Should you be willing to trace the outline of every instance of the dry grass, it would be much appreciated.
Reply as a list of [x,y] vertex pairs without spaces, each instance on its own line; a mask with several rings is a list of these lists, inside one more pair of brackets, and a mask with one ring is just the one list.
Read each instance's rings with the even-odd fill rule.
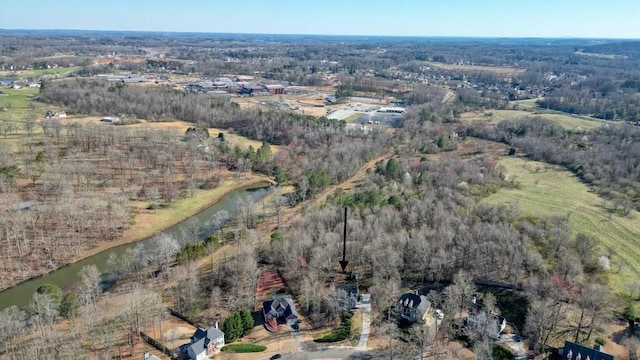
[[[117,125],[105,124],[100,122],[101,117],[88,116],[86,117],[71,117],[61,120],[62,124],[66,124],[75,122],[83,124],[99,124],[105,126],[123,126],[127,129],[145,128],[158,130],[175,131],[177,136],[183,135],[189,127],[196,126],[192,123],[181,121],[155,122],[144,120],[139,120],[140,123],[128,125]],[[224,133],[225,141],[232,147],[238,146],[245,149],[251,146],[255,149],[259,148],[263,145],[261,141],[250,139],[231,131],[219,128],[210,127],[208,130],[211,137],[216,138],[220,132]],[[279,146],[270,144],[273,155],[278,152]]]
[[190,324],[174,316],[168,316],[165,320],[161,322],[160,326],[155,326],[144,330],[149,336],[165,345],[168,349],[175,349],[184,344],[190,342],[190,337],[195,332],[196,328]]
[[267,346],[267,350],[259,353],[231,354],[220,354],[226,356],[233,356],[229,358],[241,360],[266,359],[277,353],[291,353],[295,352],[295,344],[287,327],[275,334],[269,332],[262,326],[257,326],[246,336],[233,343],[249,343]]
[[635,280],[640,273],[640,244],[637,240],[640,236],[640,214],[634,210],[626,217],[614,215],[606,208],[606,202],[582,183],[571,173],[559,167],[515,157],[503,157],[500,161],[500,165],[504,166],[509,176],[519,184],[517,189],[503,189],[484,200],[491,203],[507,203],[517,199],[523,215],[534,216],[556,215],[568,217],[574,235],[579,232],[592,236],[598,240],[601,254],[612,253],[612,269],[610,275],[611,284],[616,291],[623,292],[629,281]]

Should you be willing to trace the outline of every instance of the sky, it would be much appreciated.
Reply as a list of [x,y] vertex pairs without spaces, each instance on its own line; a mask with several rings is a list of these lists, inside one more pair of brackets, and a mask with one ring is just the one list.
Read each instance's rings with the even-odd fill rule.
[[640,0],[634,0],[372,0],[153,0],[0,0],[0,29],[62,29],[240,33],[351,35],[514,37],[640,38]]

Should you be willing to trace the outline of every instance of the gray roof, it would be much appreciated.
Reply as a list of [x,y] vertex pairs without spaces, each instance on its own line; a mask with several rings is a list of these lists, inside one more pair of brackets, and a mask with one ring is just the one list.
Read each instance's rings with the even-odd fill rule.
[[582,345],[567,341],[565,342],[562,354],[562,359],[573,360],[580,359],[585,360],[589,358],[592,360],[613,360],[614,356],[605,353],[592,348],[586,347]]
[[200,327],[199,326],[191,337],[191,343],[186,349],[187,351],[191,350],[195,355],[202,353],[208,346],[211,341],[220,337],[224,336],[223,332],[214,326],[207,329]]
[[298,313],[295,309],[295,306],[291,297],[286,295],[279,296],[275,295],[272,300],[270,300],[263,302],[263,306],[265,313],[273,311],[278,312],[279,309],[283,309],[285,319],[291,315],[298,317]]
[[342,290],[346,292],[349,296],[358,294],[358,284],[356,283],[343,283],[339,284],[335,284],[334,286],[336,290]]
[[187,352],[191,351],[196,356],[201,353],[205,351],[205,338],[202,338],[192,343],[187,347]]

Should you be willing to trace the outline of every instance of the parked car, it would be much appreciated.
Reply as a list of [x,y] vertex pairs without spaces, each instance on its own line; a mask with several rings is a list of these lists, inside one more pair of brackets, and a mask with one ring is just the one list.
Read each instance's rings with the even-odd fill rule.
[[270,357],[270,360],[281,359],[282,357],[282,355],[278,353]]

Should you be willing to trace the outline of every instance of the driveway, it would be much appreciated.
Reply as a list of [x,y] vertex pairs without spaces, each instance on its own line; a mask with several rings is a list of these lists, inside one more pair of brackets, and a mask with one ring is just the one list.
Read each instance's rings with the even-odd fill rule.
[[284,358],[305,360],[320,359],[371,359],[372,355],[367,352],[367,344],[370,332],[371,312],[371,305],[369,301],[358,303],[358,307],[362,313],[362,330],[359,342],[356,347],[329,347],[313,350],[305,350],[300,337],[300,333],[292,330],[291,334],[296,350],[293,354],[287,354]]
[[366,304],[361,303],[359,308],[362,312],[362,330],[359,342],[356,348],[358,350],[367,350],[367,342],[369,337],[370,329],[370,325],[371,303],[364,303]]
[[511,334],[507,335],[505,334],[500,337],[497,341],[497,343],[502,344],[507,347],[511,349],[516,355],[516,360],[527,360],[527,352],[524,345],[522,341],[516,341],[515,336]]

